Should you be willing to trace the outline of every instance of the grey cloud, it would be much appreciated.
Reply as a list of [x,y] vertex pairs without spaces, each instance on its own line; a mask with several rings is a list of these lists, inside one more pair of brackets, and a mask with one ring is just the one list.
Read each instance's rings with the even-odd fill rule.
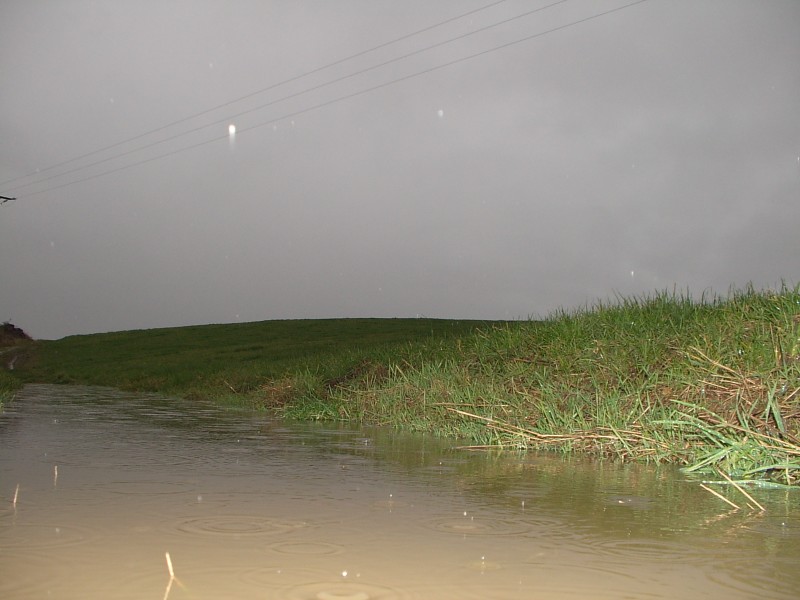
[[[223,139],[118,172],[36,195],[62,178],[18,190],[19,200],[0,207],[0,314],[41,337],[114,329],[277,318],[350,316],[525,317],[615,296],[670,288],[726,291],[730,285],[771,285],[797,279],[800,166],[800,122],[797,117],[800,5],[792,0],[759,3],[726,0],[651,2],[339,102],[272,122],[279,117],[619,5],[614,2],[572,2],[233,119],[231,115],[542,4],[517,0],[269,92],[225,107],[157,135],[220,122],[177,140],[74,174],[80,178],[226,134],[229,119],[237,124],[235,143]],[[0,180],[7,180],[165,125],[473,8],[478,2],[210,2],[18,2],[0,6],[0,75],[7,84],[0,96]]]

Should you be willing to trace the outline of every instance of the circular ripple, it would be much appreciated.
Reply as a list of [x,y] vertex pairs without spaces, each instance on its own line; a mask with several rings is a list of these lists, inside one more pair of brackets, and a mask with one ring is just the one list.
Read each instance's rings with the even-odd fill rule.
[[641,539],[625,539],[621,540],[605,540],[591,545],[591,552],[601,556],[629,557],[634,560],[639,561],[653,560],[663,564],[668,562],[674,564],[701,564],[710,560],[708,553],[701,552],[698,548],[677,543],[667,540]]
[[239,575],[239,579],[246,584],[259,586],[262,590],[266,587],[273,589],[276,586],[280,586],[285,589],[288,584],[292,582],[305,582],[322,578],[321,572],[308,569],[301,569],[283,566],[275,566],[246,570]]
[[317,583],[298,586],[285,591],[278,597],[288,600],[394,600],[406,598],[405,594],[393,588],[357,582],[340,582],[338,583]]
[[300,542],[280,542],[269,545],[269,549],[277,553],[293,555],[330,555],[341,554],[345,550],[340,546],[323,542]]
[[229,536],[235,537],[242,536],[275,535],[303,528],[308,526],[307,522],[286,520],[244,515],[229,515],[227,516],[215,516],[189,519],[181,522],[176,526],[177,530],[183,533],[206,535]]
[[15,524],[4,538],[2,545],[4,549],[27,549],[32,548],[43,549],[79,545],[88,541],[94,536],[89,528],[74,526],[31,524]]
[[462,517],[450,517],[433,519],[426,522],[425,526],[436,531],[447,533],[452,533],[464,535],[516,535],[524,533],[530,528],[528,524],[518,520],[510,521],[488,518],[480,518],[469,516]]

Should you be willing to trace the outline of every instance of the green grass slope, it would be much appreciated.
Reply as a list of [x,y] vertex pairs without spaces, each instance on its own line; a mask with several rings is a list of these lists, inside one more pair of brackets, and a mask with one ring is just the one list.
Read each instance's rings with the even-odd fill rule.
[[301,372],[312,371],[322,378],[335,378],[366,357],[390,354],[409,344],[435,342],[441,344],[485,326],[484,322],[429,319],[326,319],[322,320],[286,320],[127,331],[67,337],[59,340],[37,342],[34,354],[17,372],[27,381],[37,381],[112,386],[129,390],[154,391],[180,395],[219,398],[257,393],[268,382]]

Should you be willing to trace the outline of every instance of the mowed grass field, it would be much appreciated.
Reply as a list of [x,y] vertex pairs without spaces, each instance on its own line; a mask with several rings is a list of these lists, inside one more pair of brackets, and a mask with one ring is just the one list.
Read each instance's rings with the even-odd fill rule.
[[17,373],[23,380],[110,386],[129,390],[154,391],[172,394],[232,400],[231,395],[243,397],[264,387],[267,382],[298,373],[312,373],[321,378],[334,378],[366,357],[389,359],[393,355],[401,355],[412,347],[433,349],[453,343],[456,338],[489,326],[487,322],[428,319],[324,319],[320,320],[279,320],[248,323],[137,330],[67,337],[59,340],[38,342],[30,355],[21,358]]
[[777,291],[744,290],[698,300],[671,291],[554,313],[541,321],[488,322],[417,319],[362,319],[286,321],[134,331],[73,337],[33,344],[18,360],[13,380],[91,384],[217,400],[275,412],[284,418],[342,420],[397,427],[469,439],[474,446],[586,452],[620,459],[676,463],[688,469],[744,481],[800,486],[800,287],[783,287]]

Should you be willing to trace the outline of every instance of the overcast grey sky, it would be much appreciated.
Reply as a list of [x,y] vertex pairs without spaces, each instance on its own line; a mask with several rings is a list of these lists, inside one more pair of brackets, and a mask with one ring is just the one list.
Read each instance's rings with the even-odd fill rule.
[[[289,318],[361,317],[526,318],[605,299],[666,289],[727,292],[730,286],[771,287],[800,280],[800,0],[651,0],[582,22],[588,17],[628,4],[633,0],[570,0],[517,19],[556,0],[392,0],[179,1],[2,0],[0,9],[0,194],[18,198],[0,206],[0,320],[11,321],[39,338],[124,329]],[[477,12],[388,45],[384,44],[471,11]]]

